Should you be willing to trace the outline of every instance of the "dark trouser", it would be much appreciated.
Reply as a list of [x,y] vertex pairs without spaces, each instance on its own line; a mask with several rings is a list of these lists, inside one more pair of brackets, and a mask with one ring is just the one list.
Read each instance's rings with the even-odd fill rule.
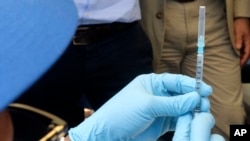
[[58,116],[67,121],[70,127],[74,126],[81,122],[84,118],[83,111],[83,107],[81,102],[83,94],[85,95],[91,105],[95,110],[98,108],[121,89],[134,78],[138,75],[152,72],[152,54],[151,45],[148,39],[137,22],[127,29],[121,32],[110,35],[96,42],[87,45],[77,46],[70,44],[69,47],[63,55],[51,69],[20,98],[16,102],[27,104],[42,109]]
[[246,64],[242,69],[241,74],[242,72],[241,78],[243,83],[250,83],[250,63],[248,64]]

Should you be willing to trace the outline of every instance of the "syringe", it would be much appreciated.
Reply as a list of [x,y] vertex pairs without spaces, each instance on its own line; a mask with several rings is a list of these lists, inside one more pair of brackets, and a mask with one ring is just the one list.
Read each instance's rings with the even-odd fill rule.
[[[200,94],[201,87],[202,87],[203,69],[203,64],[204,56],[203,58],[205,43],[205,6],[200,6],[199,11],[198,31],[198,35],[197,48],[198,46],[197,55],[196,73],[196,84],[195,88],[198,93]],[[194,116],[196,116],[196,114],[200,112],[200,107],[201,103],[195,108],[194,112]]]

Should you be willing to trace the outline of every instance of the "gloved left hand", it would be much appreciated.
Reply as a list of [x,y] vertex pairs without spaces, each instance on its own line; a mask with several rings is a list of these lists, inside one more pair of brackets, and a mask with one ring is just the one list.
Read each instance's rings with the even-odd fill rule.
[[174,134],[173,141],[225,141],[225,140],[221,135],[217,134],[211,134],[211,130],[215,123],[214,117],[208,112],[200,112],[202,113],[197,113],[195,117],[193,117],[191,113],[188,113],[179,117],[177,122],[176,129]]
[[207,97],[212,93],[212,89],[208,84],[202,83],[201,96],[195,91],[195,79],[187,76],[166,73],[162,74],[155,74],[151,74],[141,75],[136,78],[107,102],[90,117],[76,127],[69,130],[69,136],[72,141],[101,141],[99,140],[108,141],[127,140],[148,141],[157,140],[161,135],[170,130],[174,130],[176,126],[177,117],[194,110],[198,103],[202,102],[201,109],[203,111],[208,111],[210,106]]

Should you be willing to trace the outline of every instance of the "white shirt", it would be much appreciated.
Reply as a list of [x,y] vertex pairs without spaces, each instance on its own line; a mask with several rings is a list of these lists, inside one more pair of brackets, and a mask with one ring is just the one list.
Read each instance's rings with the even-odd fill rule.
[[140,19],[141,17],[139,2],[139,0],[74,0],[76,6],[78,11],[79,23],[80,25],[99,24],[117,22],[132,22]]

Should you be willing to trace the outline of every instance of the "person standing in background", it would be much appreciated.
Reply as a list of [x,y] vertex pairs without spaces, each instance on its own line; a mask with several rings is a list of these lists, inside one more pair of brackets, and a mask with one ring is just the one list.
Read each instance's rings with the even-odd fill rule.
[[221,134],[228,139],[229,137],[229,124],[243,124],[245,114],[242,102],[241,75],[241,68],[246,62],[249,57],[250,51],[250,27],[249,29],[250,8],[249,10],[250,0],[167,0],[161,1],[141,0],[142,19],[141,24],[143,28],[146,32],[150,39],[153,47],[153,58],[154,72],[159,73],[167,72],[174,73],[179,73],[191,76],[195,76],[196,66],[198,22],[199,6],[206,6],[206,19],[205,42],[204,65],[204,69],[203,80],[212,86],[214,90],[214,94],[210,97],[211,105],[211,111],[217,121],[213,132]]
[[140,26],[138,22],[141,17],[139,4],[139,0],[122,0],[118,1],[114,0],[104,1],[93,0],[89,1],[78,0],[74,0],[78,13],[78,28],[69,46],[61,58],[50,69],[45,75],[20,97],[16,102],[23,103],[42,109],[58,116],[67,121],[70,127],[77,126],[83,119],[83,106],[81,98],[85,96],[93,109],[96,110],[105,102],[121,89],[137,75],[152,72],[152,48],[149,40]]

